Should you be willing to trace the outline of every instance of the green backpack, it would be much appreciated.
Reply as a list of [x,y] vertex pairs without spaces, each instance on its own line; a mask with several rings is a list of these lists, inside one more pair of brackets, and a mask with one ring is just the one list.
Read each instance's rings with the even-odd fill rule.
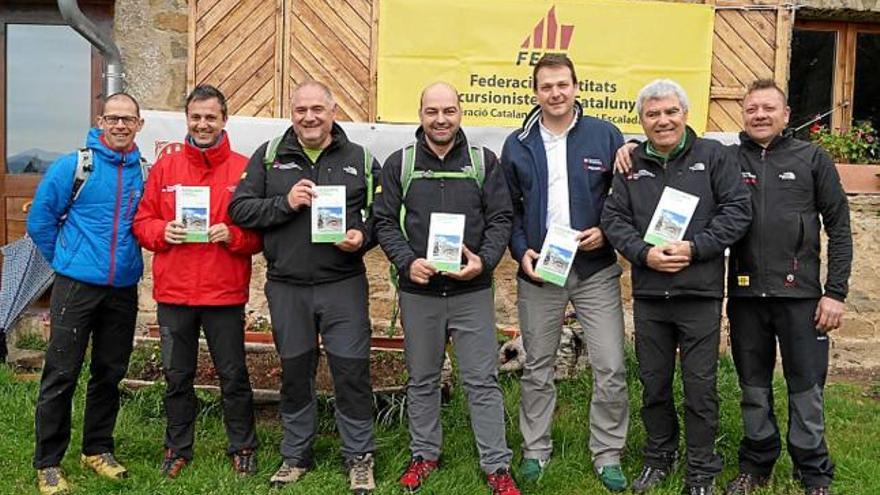
[[405,199],[413,180],[425,179],[429,180],[436,179],[463,179],[474,180],[481,190],[485,179],[485,167],[484,158],[485,148],[478,146],[468,146],[469,159],[470,163],[460,171],[445,171],[415,170],[416,143],[414,142],[404,147],[400,176],[401,190],[401,205],[399,219],[400,228],[405,238],[409,240],[405,225],[405,218],[406,214]]

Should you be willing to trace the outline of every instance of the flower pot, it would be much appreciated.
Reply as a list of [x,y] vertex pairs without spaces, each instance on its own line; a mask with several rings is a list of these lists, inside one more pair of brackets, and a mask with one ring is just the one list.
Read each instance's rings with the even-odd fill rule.
[[[245,343],[270,344],[274,344],[273,336],[271,332],[267,332],[245,331]],[[162,338],[158,324],[151,324],[147,326],[147,336],[155,339]]]
[[837,169],[845,192],[851,194],[863,194],[880,193],[880,165],[854,164],[836,164]]

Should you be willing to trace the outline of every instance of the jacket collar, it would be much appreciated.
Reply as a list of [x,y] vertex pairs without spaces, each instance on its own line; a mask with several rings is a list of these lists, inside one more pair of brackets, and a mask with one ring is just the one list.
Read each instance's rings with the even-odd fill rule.
[[[467,146],[467,140],[463,130],[459,128],[454,138],[454,142],[452,146],[449,150],[446,156],[447,157],[455,155],[463,148]],[[435,152],[428,146],[427,139],[423,127],[420,126],[415,132],[416,140],[420,148],[431,156],[439,159]]]
[[691,149],[697,138],[695,131],[690,126],[686,126],[685,130],[684,143],[683,148],[665,161],[653,154],[648,154],[647,147],[650,142],[646,140],[637,147],[634,152],[637,157],[642,160],[646,160],[663,165],[661,164],[667,163],[687,154]]
[[[542,114],[542,110],[540,106],[535,106],[524,119],[522,128],[517,137],[519,141],[523,142],[533,132],[540,132],[538,122],[539,124]],[[575,100],[573,108],[575,123],[580,120],[583,115],[583,110],[581,104]]]
[[[284,156],[297,155],[307,158],[293,127],[291,126],[286,131],[282,139],[278,149],[278,156]],[[336,148],[341,147],[348,143],[348,139],[346,133],[338,123],[334,121],[331,131],[331,142],[322,152],[327,152]]]
[[188,135],[185,140],[185,153],[188,163],[208,166],[225,162],[231,153],[230,143],[226,131],[223,131],[218,142],[208,148],[200,148],[194,144]]
[[784,131],[772,139],[766,148],[756,142],[744,131],[740,132],[739,137],[741,145],[747,149],[754,150],[763,150],[761,149],[771,150],[787,144],[793,139],[787,130]]
[[98,128],[91,128],[86,139],[86,147],[90,149],[97,155],[106,161],[115,164],[122,162],[127,166],[139,165],[141,155],[137,145],[133,144],[131,149],[124,152],[114,150],[106,146],[103,139],[103,131]]

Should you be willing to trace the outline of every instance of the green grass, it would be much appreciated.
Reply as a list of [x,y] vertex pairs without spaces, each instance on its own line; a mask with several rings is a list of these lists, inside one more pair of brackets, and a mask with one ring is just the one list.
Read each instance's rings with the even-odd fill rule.
[[30,350],[45,351],[47,348],[47,343],[40,334],[33,333],[23,333],[19,334],[15,343],[15,347],[26,350]]
[[[277,450],[281,435],[274,408],[261,411],[258,426],[260,444],[258,476],[239,480],[229,469],[219,400],[201,393],[194,461],[178,479],[168,482],[159,475],[164,427],[161,386],[126,394],[116,430],[118,457],[128,466],[133,477],[122,482],[105,481],[82,469],[78,463],[86,376],[82,376],[75,401],[73,440],[63,464],[78,494],[102,494],[184,495],[263,494],[273,493],[323,495],[347,493],[347,479],[341,467],[338,437],[334,434],[330,400],[321,402],[320,434],[315,447],[318,467],[298,484],[281,491],[270,490],[267,481],[281,460]],[[827,437],[837,468],[835,493],[848,495],[872,495],[880,492],[880,402],[855,385],[832,384],[826,388]],[[606,494],[593,474],[586,445],[591,380],[586,376],[558,384],[559,396],[554,432],[555,454],[540,484],[520,487],[528,494]],[[36,494],[34,472],[30,465],[33,451],[33,418],[38,382],[18,380],[7,367],[0,366],[0,422],[4,430],[0,453],[0,494]],[[430,479],[422,494],[467,495],[488,493],[478,466],[476,450],[470,430],[465,398],[459,386],[442,414],[445,433],[443,468]],[[384,400],[379,404],[384,420],[377,430],[377,494],[397,494],[396,480],[408,459],[408,434],[399,400]],[[725,358],[720,364],[719,383],[721,422],[717,445],[726,463],[720,481],[728,481],[736,472],[736,452],[740,436],[739,393],[731,360]],[[631,427],[622,466],[631,480],[640,468],[640,448],[646,435],[638,414],[640,390],[630,352]],[[519,463],[518,447],[521,439],[517,426],[518,385],[516,376],[503,376],[501,383],[504,391],[509,443],[515,453],[514,462]],[[759,495],[802,493],[790,480],[791,464],[785,453],[775,468],[773,487]],[[652,493],[663,495],[680,494],[683,471],[680,467],[671,480]],[[787,418],[783,383],[776,381],[777,415],[784,424]]]

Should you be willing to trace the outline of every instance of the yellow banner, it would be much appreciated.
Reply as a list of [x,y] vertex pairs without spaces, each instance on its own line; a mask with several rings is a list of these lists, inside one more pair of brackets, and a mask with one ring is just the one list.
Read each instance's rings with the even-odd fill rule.
[[532,87],[532,66],[546,52],[565,52],[574,62],[579,80],[578,98],[587,114],[612,121],[625,133],[642,133],[634,107],[637,93],[645,84],[657,78],[670,78],[682,84],[690,99],[689,123],[699,134],[705,131],[708,112],[714,15],[712,6],[702,5],[633,1],[593,0],[589,1],[493,0],[384,0],[380,1],[377,97],[377,120],[384,122],[417,122],[420,90],[432,82],[447,81],[460,91],[465,125],[520,126],[527,112],[536,104]]

